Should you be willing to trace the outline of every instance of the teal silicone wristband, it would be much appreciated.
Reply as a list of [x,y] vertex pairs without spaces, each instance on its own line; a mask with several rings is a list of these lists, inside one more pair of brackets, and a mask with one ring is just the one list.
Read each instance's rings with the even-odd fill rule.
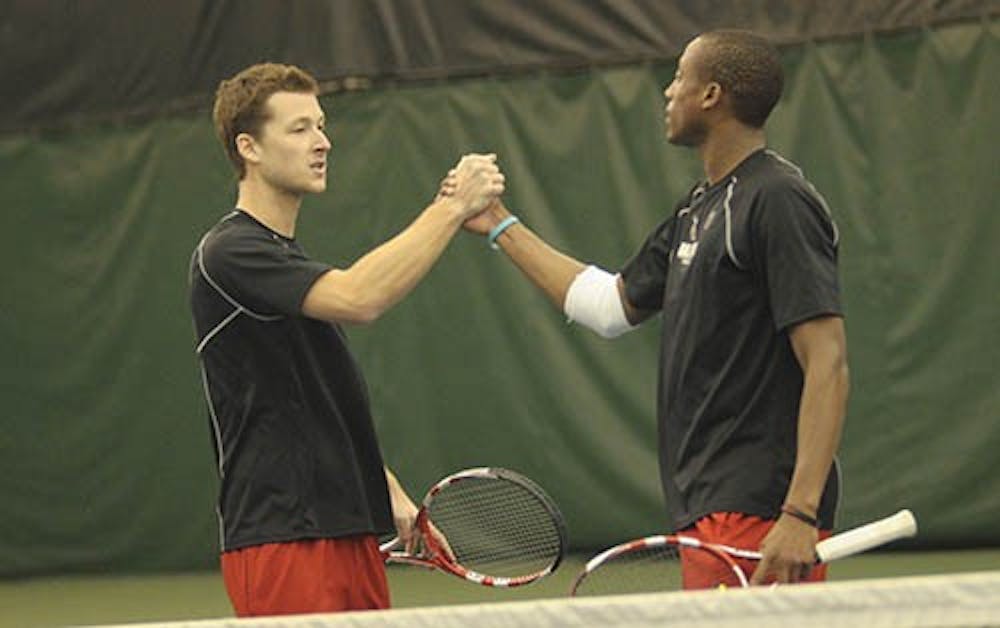
[[488,242],[490,247],[495,250],[499,250],[499,246],[496,244],[496,240],[508,227],[521,221],[515,216],[511,215],[502,221],[491,230],[488,235]]

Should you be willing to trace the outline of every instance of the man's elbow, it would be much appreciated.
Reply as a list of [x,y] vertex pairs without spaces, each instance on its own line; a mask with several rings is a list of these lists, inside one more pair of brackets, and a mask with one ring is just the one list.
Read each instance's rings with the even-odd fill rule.
[[828,352],[832,370],[836,378],[846,384],[849,380],[850,374],[847,351],[846,340],[842,331],[830,339]]
[[388,304],[373,296],[362,292],[353,296],[348,296],[340,306],[339,311],[334,315],[335,319],[341,322],[364,325],[374,323],[388,310]]
[[365,325],[375,322],[385,313],[389,305],[366,291],[356,290],[343,286],[339,286],[334,290],[319,285],[307,295],[302,307],[303,314],[311,318],[325,321]]
[[[849,394],[850,386],[850,370],[847,358],[846,348],[841,344],[834,343],[827,355],[826,378],[829,383],[831,392],[846,405]],[[816,374],[822,376],[823,370]]]
[[362,325],[372,324],[380,318],[383,312],[373,307],[361,307],[351,312],[342,319],[341,322]]
[[844,392],[845,399],[847,397],[850,387],[850,370],[845,356],[837,369],[837,378]]

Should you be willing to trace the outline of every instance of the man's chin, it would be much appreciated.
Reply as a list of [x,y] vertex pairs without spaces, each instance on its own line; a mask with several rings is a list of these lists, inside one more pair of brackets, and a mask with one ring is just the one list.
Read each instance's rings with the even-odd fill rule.
[[693,137],[670,133],[669,130],[666,134],[666,138],[669,144],[676,146],[691,147],[696,146],[698,142],[691,138]]
[[668,143],[672,145],[682,145],[683,141],[677,132],[668,124],[667,125],[665,131],[664,136]]

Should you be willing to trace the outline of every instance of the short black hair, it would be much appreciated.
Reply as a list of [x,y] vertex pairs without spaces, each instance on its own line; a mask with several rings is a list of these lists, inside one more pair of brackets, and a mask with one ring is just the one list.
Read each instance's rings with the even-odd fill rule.
[[784,82],[784,74],[777,48],[769,40],[748,31],[723,29],[706,32],[699,37],[705,44],[700,61],[699,73],[705,82],[717,82],[730,97],[733,114],[739,121],[756,128],[762,128],[781,95]]

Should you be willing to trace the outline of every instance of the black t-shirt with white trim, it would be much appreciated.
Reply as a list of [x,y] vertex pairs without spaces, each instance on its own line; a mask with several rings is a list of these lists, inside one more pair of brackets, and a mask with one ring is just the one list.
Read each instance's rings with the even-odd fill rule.
[[392,532],[393,526],[383,465],[372,420],[367,387],[339,325],[302,316],[301,305],[309,289],[331,267],[308,259],[298,243],[275,233],[239,209],[226,216],[204,236],[193,255],[190,272],[190,298],[221,484],[218,504],[223,551],[264,543]]
[[[754,152],[715,186],[699,185],[650,236],[621,272],[629,301],[638,308],[662,311],[662,332],[658,397],[658,424],[661,482],[677,530],[712,512],[733,511],[769,518],[776,517],[786,495],[795,463],[798,409],[804,377],[791,347],[788,331],[793,325],[824,315],[842,315],[837,274],[837,230],[826,204],[798,168],[771,150]],[[831,529],[840,487],[836,463],[830,473],[819,511],[820,526]]]

